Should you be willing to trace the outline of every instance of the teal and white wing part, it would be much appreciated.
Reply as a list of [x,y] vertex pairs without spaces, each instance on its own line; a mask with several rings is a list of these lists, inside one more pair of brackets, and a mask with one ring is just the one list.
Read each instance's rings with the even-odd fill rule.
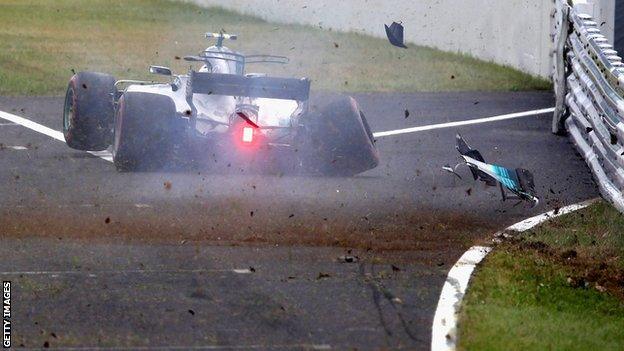
[[507,188],[513,191],[521,191],[520,185],[515,171],[508,169],[504,167],[492,164],[488,164],[474,159],[470,157],[462,155],[467,164],[471,167],[476,167],[480,171],[490,176]]

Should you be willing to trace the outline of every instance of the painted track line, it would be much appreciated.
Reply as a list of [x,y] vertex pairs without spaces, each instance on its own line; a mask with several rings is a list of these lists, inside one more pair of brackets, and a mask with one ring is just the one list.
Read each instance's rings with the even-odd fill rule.
[[462,126],[468,125],[485,123],[498,121],[545,114],[554,112],[554,106],[553,108],[549,108],[527,111],[495,116],[475,119],[451,122],[414,127],[402,129],[372,133],[375,138],[395,135],[418,132],[439,129]]
[[[15,115],[2,111],[0,111],[0,118],[4,119],[11,122],[22,126],[37,132],[48,136],[61,142],[65,142],[65,140],[62,132],[55,130],[40,124],[32,121],[26,118]],[[95,156],[103,159],[110,162],[113,162],[112,155],[109,151],[105,150],[106,151],[86,151]]]
[[[457,320],[462,301],[467,289],[470,278],[475,268],[492,249],[491,247],[479,246],[473,246],[465,252],[450,270],[442,289],[433,321],[431,347],[431,351],[448,351],[455,350],[457,345]],[[524,220],[508,227],[504,230],[495,234],[497,236],[507,231],[524,232],[548,220],[587,207],[598,199],[592,199],[553,210]]]
[[[375,138],[410,133],[462,126],[492,122],[530,116],[534,116],[553,112],[555,108],[546,108],[544,109],[534,110],[514,113],[496,116],[467,120],[436,124],[379,132],[372,133]],[[28,119],[5,112],[0,111],[0,117],[11,122],[41,133],[60,141],[65,142],[63,133],[32,121]],[[103,151],[87,151],[88,153],[113,163],[112,155],[108,150]]]

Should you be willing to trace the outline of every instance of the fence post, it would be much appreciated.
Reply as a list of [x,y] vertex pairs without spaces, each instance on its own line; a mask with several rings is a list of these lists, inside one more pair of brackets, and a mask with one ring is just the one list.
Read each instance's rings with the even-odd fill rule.
[[564,122],[568,114],[565,100],[567,93],[566,68],[566,56],[567,52],[566,43],[570,26],[568,17],[569,13],[569,6],[560,0],[555,0],[555,17],[554,52],[553,62],[554,66],[553,75],[553,83],[556,100],[552,123],[552,130],[553,134],[562,135],[566,133]]

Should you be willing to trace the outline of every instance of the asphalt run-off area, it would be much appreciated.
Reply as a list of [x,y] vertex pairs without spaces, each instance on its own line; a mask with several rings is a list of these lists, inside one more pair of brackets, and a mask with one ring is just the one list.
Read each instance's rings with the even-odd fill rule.
[[[429,349],[432,327],[436,306],[449,269],[470,246],[486,243],[495,232],[528,217],[598,196],[589,171],[566,137],[556,137],[550,133],[553,98],[549,92],[515,92],[511,93],[382,93],[354,94],[373,129],[382,162],[377,168],[353,177],[321,177],[259,172],[215,159],[200,167],[172,167],[161,171],[126,173],[116,171],[108,153],[84,153],[65,146],[60,132],[63,97],[0,97],[0,227],[3,231],[0,241],[0,277],[12,281],[13,345],[27,348],[200,349]],[[488,188],[469,177],[458,178],[441,170],[443,165],[458,163],[454,134],[459,133],[489,161],[512,168],[521,167],[533,171],[540,204],[534,208],[511,200],[502,203],[498,187]]]

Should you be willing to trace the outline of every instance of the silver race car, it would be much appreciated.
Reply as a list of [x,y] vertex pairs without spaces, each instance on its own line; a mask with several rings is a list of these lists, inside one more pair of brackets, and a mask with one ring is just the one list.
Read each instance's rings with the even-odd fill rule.
[[237,36],[220,33],[207,33],[206,38],[216,38],[216,44],[197,55],[183,57],[187,61],[199,63],[200,68],[181,75],[173,74],[170,68],[150,65],[150,73],[171,77],[167,83],[149,81],[117,80],[111,75],[92,72],[80,72],[71,77],[66,94],[63,116],[63,132],[67,144],[74,149],[96,151],[111,149],[115,166],[122,171],[160,168],[173,154],[183,150],[195,150],[192,154],[225,155],[244,160],[261,158],[305,172],[329,175],[352,175],[377,167],[379,158],[370,128],[356,101],[350,96],[323,97],[323,103],[317,107],[310,104],[310,80],[306,78],[299,79],[270,77],[265,74],[246,73],[246,65],[256,63],[288,63],[287,57],[268,55],[243,55],[222,45],[225,39],[235,40]]

